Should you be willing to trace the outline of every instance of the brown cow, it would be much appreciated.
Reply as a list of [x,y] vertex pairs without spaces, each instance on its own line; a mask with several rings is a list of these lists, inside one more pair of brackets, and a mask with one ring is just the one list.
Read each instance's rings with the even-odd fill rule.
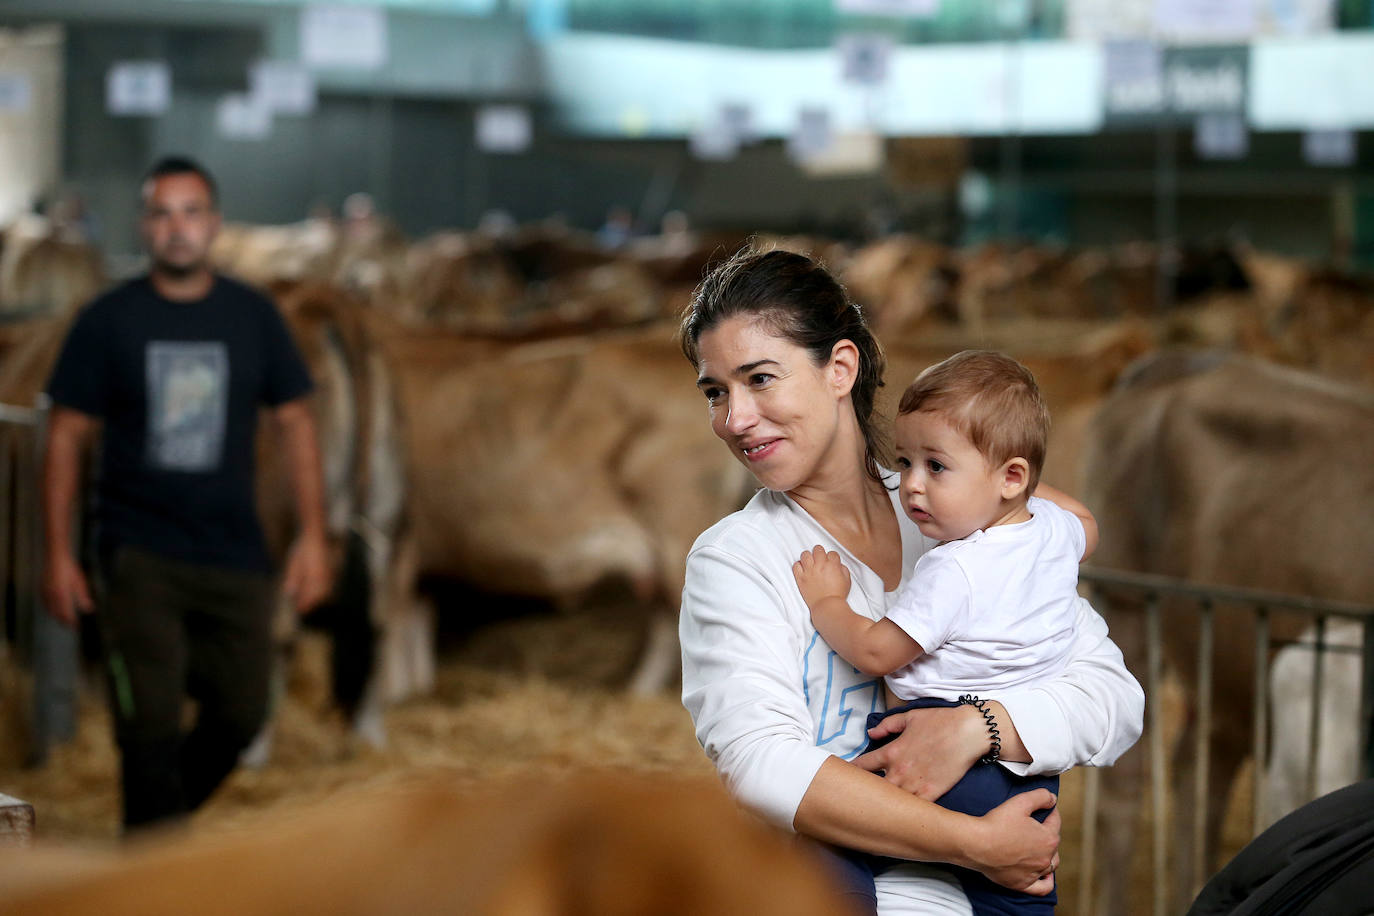
[[[400,381],[410,459],[411,517],[416,545],[415,572],[460,579],[494,592],[552,598],[576,597],[609,578],[629,582],[638,598],[655,609],[647,653],[633,684],[640,690],[661,689],[676,671],[676,613],[689,547],[700,532],[744,501],[749,475],[711,433],[704,405],[669,327],[658,327],[520,345],[427,333],[395,333],[384,342]],[[433,660],[425,613],[417,608],[390,645],[404,648],[404,657],[389,661],[390,697],[429,690]]]
[[110,916],[264,916],[324,913],[346,916],[393,914],[471,914],[475,916],[632,916],[636,914],[750,916],[833,916],[847,912],[822,868],[793,841],[741,814],[714,780],[607,773],[556,774],[461,789],[440,778],[332,799],[328,804],[291,812],[281,810],[249,831],[184,838],[173,834],[114,855],[38,849],[9,851],[0,863],[0,915],[33,916],[98,912]]
[[8,228],[0,248],[0,312],[10,317],[21,316],[65,315],[93,297],[105,283],[103,263],[99,252],[85,241],[67,236],[44,221],[37,220]]
[[[1230,585],[1367,603],[1374,594],[1374,531],[1359,510],[1374,503],[1374,474],[1368,460],[1374,452],[1374,396],[1324,379],[1242,357],[1214,357],[1169,353],[1147,362],[1128,386],[1111,397],[1091,430],[1085,451],[1086,479],[1084,498],[1100,520],[1102,537],[1094,562],[1104,567],[1163,574],[1202,583]],[[1252,742],[1254,626],[1250,613],[1218,608],[1208,819],[1205,849],[1214,850],[1227,792]],[[1104,913],[1113,911],[1121,896],[1132,844],[1144,751],[1138,747],[1107,773],[1104,791],[1108,827],[1100,897]],[[1177,868],[1171,872],[1176,913],[1203,876],[1192,875],[1191,808],[1193,717],[1188,717],[1174,766]],[[1195,697],[1196,635],[1192,609],[1164,606],[1165,661]],[[1143,615],[1120,599],[1102,607],[1134,673],[1144,675]],[[1279,616],[1271,624],[1277,642],[1295,638],[1304,621]]]

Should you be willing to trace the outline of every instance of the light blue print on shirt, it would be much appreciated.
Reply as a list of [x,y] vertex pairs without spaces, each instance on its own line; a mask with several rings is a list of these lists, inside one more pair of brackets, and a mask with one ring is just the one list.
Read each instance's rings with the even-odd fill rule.
[[[865,717],[871,712],[879,710],[883,699],[881,680],[874,679],[849,686],[834,696],[836,667],[840,665],[854,674],[861,673],[820,640],[820,635],[816,632],[804,655],[803,682],[804,697],[809,708],[811,702],[810,689],[811,660],[819,648],[825,650],[826,686],[817,735],[816,746],[823,747],[845,735],[851,718],[856,712]],[[868,742],[860,740],[849,752],[837,755],[844,759],[851,759],[860,755]]]

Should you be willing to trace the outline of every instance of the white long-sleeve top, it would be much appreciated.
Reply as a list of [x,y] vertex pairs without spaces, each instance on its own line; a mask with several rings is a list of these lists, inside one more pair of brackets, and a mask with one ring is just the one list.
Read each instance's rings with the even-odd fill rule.
[[[880,577],[861,563],[787,495],[761,489],[746,507],[718,522],[697,539],[688,557],[680,623],[683,664],[683,702],[694,720],[697,738],[736,798],[788,831],[804,794],[827,756],[854,759],[866,745],[865,717],[885,705],[882,681],[864,675],[832,651],[815,630],[791,570],[800,553],[818,544],[840,553],[851,573],[850,607],[875,619],[883,617],[898,591],[886,592]],[[1110,765],[1140,737],[1143,717],[1144,693],[1124,665],[1120,651],[1108,637],[1106,624],[1087,602],[1080,600],[1073,642],[1063,674],[1037,686],[999,691],[987,697],[1002,702],[1034,762],[1006,765],[1018,773],[1051,774],[1078,765]],[[965,908],[957,887],[943,872],[914,864],[893,869],[879,877],[879,903],[882,914],[922,910],[885,905],[884,884],[918,884],[916,896],[929,889],[927,906]],[[900,509],[894,473],[888,477],[902,538],[904,581],[922,553],[933,546]]]

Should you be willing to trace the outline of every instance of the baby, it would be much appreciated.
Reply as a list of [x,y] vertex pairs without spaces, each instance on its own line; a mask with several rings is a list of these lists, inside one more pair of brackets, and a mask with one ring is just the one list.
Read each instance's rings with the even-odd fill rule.
[[[1034,498],[1046,450],[1050,416],[1032,375],[1023,365],[997,352],[965,351],[923,371],[902,396],[895,426],[895,449],[903,508],[924,536],[942,542],[922,555],[884,619],[873,621],[849,608],[850,575],[837,554],[817,545],[794,565],[794,574],[817,631],[838,654],[865,673],[885,676],[890,708],[870,721],[920,706],[973,704],[990,723],[990,751],[938,803],[954,810],[980,816],[1015,794],[1039,787],[1058,791],[1058,777],[1019,777],[996,763],[1000,748],[992,716],[978,695],[1048,679],[1062,669],[1076,614],[1078,564],[1096,548],[1097,526],[1090,512],[1079,502],[1043,484]],[[974,872],[956,868],[975,914],[1052,912],[1056,896],[1037,897],[1003,888]],[[847,871],[869,885],[887,860],[848,852]]]

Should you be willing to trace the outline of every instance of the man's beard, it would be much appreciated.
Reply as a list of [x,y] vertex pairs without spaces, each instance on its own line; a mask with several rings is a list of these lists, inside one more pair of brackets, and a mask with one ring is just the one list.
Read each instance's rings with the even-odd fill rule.
[[157,272],[179,280],[188,278],[202,271],[206,266],[206,260],[202,258],[187,264],[177,264],[156,258],[153,258],[153,267]]

